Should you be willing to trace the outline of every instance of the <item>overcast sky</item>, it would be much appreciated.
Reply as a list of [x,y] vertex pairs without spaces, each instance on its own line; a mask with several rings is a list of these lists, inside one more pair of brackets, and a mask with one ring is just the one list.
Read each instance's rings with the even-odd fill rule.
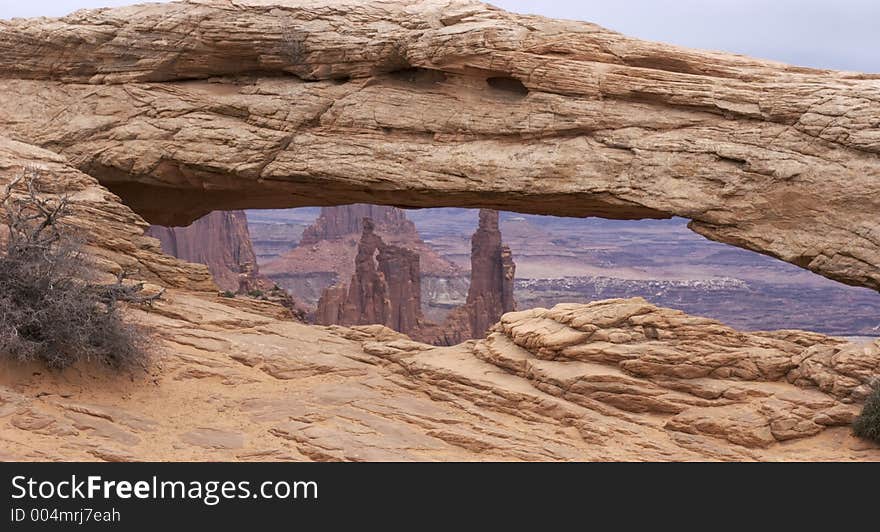
[[[701,48],[723,50],[813,67],[880,72],[880,0],[539,0],[492,0],[494,4],[512,11],[539,14],[553,17],[587,20],[636,37]],[[130,0],[0,0],[0,18],[23,16],[60,16],[80,8],[124,5],[137,2]]]

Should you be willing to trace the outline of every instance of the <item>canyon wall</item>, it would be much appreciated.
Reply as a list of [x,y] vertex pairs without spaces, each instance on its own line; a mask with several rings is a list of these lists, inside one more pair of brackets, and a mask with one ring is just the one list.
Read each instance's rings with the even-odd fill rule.
[[372,220],[376,231],[380,233],[388,233],[416,241],[418,237],[415,225],[407,219],[405,213],[400,209],[380,205],[358,204],[335,207],[328,207],[322,208],[321,213],[315,222],[304,231],[300,242],[301,246],[313,245],[324,240],[337,240],[352,234],[358,234],[362,231],[364,218],[368,218]]
[[246,214],[242,211],[217,211],[197,220],[187,227],[173,227],[151,226],[146,233],[160,240],[163,251],[168,254],[187,261],[206,265],[213,276],[216,283],[221,289],[236,292],[240,289],[241,275],[254,278],[258,275],[258,266],[249,235]]

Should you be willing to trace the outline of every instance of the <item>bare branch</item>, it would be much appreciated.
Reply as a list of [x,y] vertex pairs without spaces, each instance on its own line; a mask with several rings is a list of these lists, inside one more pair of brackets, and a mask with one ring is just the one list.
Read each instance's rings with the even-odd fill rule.
[[115,367],[144,366],[147,338],[142,327],[124,322],[118,307],[119,302],[150,305],[163,296],[165,290],[153,295],[143,295],[144,283],[125,282],[130,272],[120,272],[115,283],[107,285],[91,283],[91,266],[82,252],[82,242],[65,234],[63,220],[70,214],[73,204],[71,197],[46,194],[40,188],[38,169],[27,169],[17,176],[3,189],[0,201],[2,220],[10,235],[0,250],[0,356],[20,361],[41,360],[52,368],[64,368],[80,360],[96,360]]
[[0,205],[7,206],[12,193],[15,188],[25,177],[25,173],[21,173],[13,177],[12,181],[5,187],[2,199],[0,199]]

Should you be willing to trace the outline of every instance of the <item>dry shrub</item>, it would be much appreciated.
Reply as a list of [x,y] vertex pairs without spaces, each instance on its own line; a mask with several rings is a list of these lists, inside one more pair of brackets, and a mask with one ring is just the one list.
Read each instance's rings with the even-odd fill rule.
[[82,250],[82,242],[64,226],[64,219],[70,215],[71,201],[67,198],[40,194],[39,172],[29,170],[15,178],[0,196],[4,241],[0,247],[0,356],[20,362],[41,361],[51,368],[62,369],[82,360],[93,361],[118,369],[145,366],[148,360],[150,337],[143,327],[124,321],[118,302],[148,303],[160,296],[146,297],[139,295],[144,286],[125,283],[125,275],[119,275],[116,284],[103,285],[90,282],[91,272]]
[[854,434],[858,437],[880,442],[880,379],[874,385],[873,391],[867,398],[860,416],[854,421],[853,426]]

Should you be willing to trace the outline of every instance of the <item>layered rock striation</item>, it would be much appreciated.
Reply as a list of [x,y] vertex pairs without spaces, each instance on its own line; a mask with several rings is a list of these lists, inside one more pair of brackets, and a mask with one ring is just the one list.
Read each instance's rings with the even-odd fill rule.
[[8,137],[0,136],[0,185],[29,165],[48,176],[46,194],[69,195],[75,204],[69,223],[83,236],[97,272],[110,276],[125,269],[168,292],[149,309],[128,309],[129,316],[154,330],[157,361],[143,371],[123,376],[83,363],[57,374],[29,365],[0,365],[0,460],[256,460],[569,460],[880,460],[880,446],[854,438],[849,425],[880,368],[880,341],[856,343],[800,331],[740,333],[717,322],[627,299],[508,313],[485,339],[442,349],[418,343],[381,326],[315,327],[289,321],[272,302],[219,298],[206,268],[162,254],[158,241],[143,234],[149,224],[101,183],[110,185],[153,222],[190,221],[212,210],[315,202],[372,201],[413,206],[458,205],[615,216],[684,215],[707,236],[774,255],[842,281],[877,288],[877,112],[879,87],[876,76],[807,70],[730,55],[693,51],[632,40],[591,25],[517,16],[471,1],[198,1],[81,12],[67,18],[0,22],[0,120]]
[[153,329],[157,361],[143,372],[123,376],[84,363],[57,374],[31,365],[0,365],[0,458],[7,460],[191,460],[355,460],[880,460],[880,446],[854,438],[849,426],[880,367],[880,342],[856,343],[800,331],[741,333],[714,321],[654,306],[636,298],[507,313],[486,339],[443,348],[417,343],[383,326],[315,327],[290,321],[279,305],[254,300],[221,298],[213,290],[192,291],[208,270],[162,254],[157,240],[142,235],[148,225],[93,179],[67,165],[60,155],[0,138],[0,186],[29,165],[52,177],[46,193],[71,194],[75,209],[69,223],[84,234],[97,269],[111,275],[124,267],[169,290],[150,308],[128,310],[129,317]]
[[94,178],[71,167],[63,156],[35,146],[16,141],[0,135],[0,190],[5,190],[6,185],[26,171],[35,173],[41,192],[68,197],[71,204],[72,215],[64,220],[70,231],[85,243],[91,261],[97,271],[109,280],[115,279],[118,274],[126,273],[128,277],[163,286],[199,291],[215,291],[216,287],[208,270],[204,265],[188,263],[163,253],[159,241],[145,234],[149,225]]

